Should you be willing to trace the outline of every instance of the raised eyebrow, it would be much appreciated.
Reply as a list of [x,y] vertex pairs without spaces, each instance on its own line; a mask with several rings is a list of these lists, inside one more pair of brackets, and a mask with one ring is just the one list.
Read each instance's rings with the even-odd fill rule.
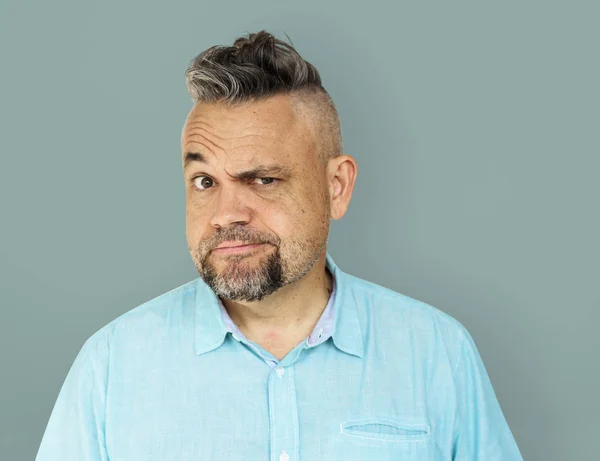
[[192,152],[187,152],[184,159],[184,170],[188,167],[190,163],[195,162],[208,163],[205,157],[202,153]]
[[[273,165],[261,165],[249,170],[232,174],[231,176],[239,180],[245,180],[260,177],[266,177],[269,175],[284,176],[284,177],[288,176],[292,173],[293,168],[283,165],[271,164]],[[197,152],[189,152],[185,154],[184,163],[184,170],[193,162],[208,163],[205,156],[201,153]]]
[[267,177],[271,175],[277,176],[281,176],[286,177],[290,175],[293,169],[287,166],[279,165],[262,165],[252,169],[232,174],[231,176],[239,180],[245,180],[254,178],[259,177]]

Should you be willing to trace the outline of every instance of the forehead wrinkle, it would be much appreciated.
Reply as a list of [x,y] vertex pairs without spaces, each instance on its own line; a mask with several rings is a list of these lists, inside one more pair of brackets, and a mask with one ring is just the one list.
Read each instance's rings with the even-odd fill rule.
[[[216,156],[216,152],[219,151],[223,152],[223,149],[217,145],[201,133],[190,133],[186,142],[186,146],[191,143],[198,144],[202,146],[213,155]],[[184,152],[193,149],[184,149]],[[195,139],[199,137],[201,139]]]
[[[217,151],[223,152],[221,158],[228,157],[229,161],[224,162],[232,165],[234,169],[245,171],[256,168],[259,165],[273,165],[280,164],[281,158],[274,157],[272,153],[277,150],[272,147],[253,143],[244,143],[231,148],[228,155],[226,150],[216,146]],[[208,152],[217,158],[215,151],[211,148],[212,144],[203,142],[197,139],[190,139],[186,144],[187,148],[184,149],[184,161],[186,152],[191,152],[198,151],[202,153]],[[190,143],[202,146],[207,150],[200,149],[189,146]],[[225,165],[221,165],[229,177],[238,176],[235,174],[230,174],[225,167]],[[193,135],[198,136],[203,137],[200,135]]]
[[197,127],[202,125],[206,125],[209,129],[213,127],[207,122],[200,120],[193,120],[190,118],[191,114],[186,118],[186,120],[183,127],[182,134],[182,139],[192,130]]
[[[184,169],[186,170],[191,167],[194,163],[201,163],[193,161],[187,164],[185,163],[187,154],[189,152],[198,152],[202,154],[206,157],[205,153],[210,153],[211,155],[216,157],[215,152],[207,145],[199,141],[190,141],[184,146],[183,153],[182,162],[184,162]],[[202,146],[202,149],[195,148],[190,146],[191,143]]]
[[215,138],[222,139],[222,138],[212,131],[210,130],[214,130],[214,127],[206,122],[199,121],[189,122],[186,128],[186,132],[201,131],[208,133],[211,136]]
[[[272,152],[278,150],[264,144],[258,144],[250,142],[238,144],[227,149],[220,147],[208,140],[201,134],[194,134],[187,142],[183,149],[184,157],[187,152],[192,152],[199,149],[190,146],[191,143],[201,146],[216,158],[218,152],[222,158],[230,157],[234,164],[241,162],[243,164],[253,163],[265,161],[270,161],[272,158]],[[204,149],[200,149],[200,153],[204,153]]]
[[[249,122],[247,120],[243,123],[239,120],[234,119],[229,121],[222,121],[215,126],[204,120],[195,118],[197,119],[186,121],[186,128],[190,129],[197,128],[208,130],[211,130],[211,134],[216,137],[222,139],[226,139],[227,136],[219,136],[216,132],[220,129],[227,132],[227,129],[222,127],[228,127],[232,126],[234,127],[232,131],[236,134],[242,131],[252,131],[269,133],[273,131],[274,126],[267,126],[263,123],[257,123],[256,118]],[[252,136],[253,134],[248,135],[241,135],[244,136]],[[237,137],[235,136],[228,136],[231,137]]]
[[217,143],[217,141],[223,139],[203,127],[201,122],[196,122],[191,124],[190,124],[186,132],[187,137],[190,138],[198,136],[204,139],[214,147],[212,148],[221,149]]
[[186,132],[186,137],[201,136],[214,146],[222,150],[225,149],[218,144],[230,143],[229,149],[235,149],[239,147],[249,140],[268,138],[270,137],[262,134],[246,134],[230,137],[226,137],[220,136],[200,126],[203,123],[195,123],[190,125]]

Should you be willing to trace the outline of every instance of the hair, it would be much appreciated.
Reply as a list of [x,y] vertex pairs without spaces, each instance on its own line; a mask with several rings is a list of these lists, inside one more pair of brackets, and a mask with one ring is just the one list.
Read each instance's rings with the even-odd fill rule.
[[281,94],[291,95],[293,109],[310,119],[313,133],[318,149],[320,160],[324,162],[343,153],[341,126],[338,114],[332,99],[322,85],[319,73],[315,66],[304,60],[291,45],[263,30],[237,38],[232,46],[212,46],[193,59],[185,73],[187,89],[194,103],[223,103],[231,106],[264,99]]

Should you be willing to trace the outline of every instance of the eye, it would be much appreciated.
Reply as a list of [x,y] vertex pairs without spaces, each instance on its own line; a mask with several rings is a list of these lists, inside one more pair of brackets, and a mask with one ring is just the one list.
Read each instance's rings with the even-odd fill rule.
[[192,183],[199,189],[204,190],[212,185],[213,181],[210,177],[206,176],[198,176],[192,179]]
[[[259,181],[259,185],[266,186],[270,186],[275,184],[278,179],[270,177],[264,177],[262,178],[255,178]],[[267,181],[267,183],[266,184],[262,181]]]
[[[213,179],[207,176],[195,176],[191,181],[195,187],[199,190],[206,190],[214,185]],[[279,179],[270,177],[260,177],[252,179],[259,182],[256,184],[265,188],[271,187],[275,185]]]

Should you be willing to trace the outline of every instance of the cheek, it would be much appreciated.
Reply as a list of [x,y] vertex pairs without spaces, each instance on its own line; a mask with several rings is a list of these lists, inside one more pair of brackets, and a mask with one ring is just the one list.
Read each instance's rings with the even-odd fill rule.
[[307,195],[297,195],[282,202],[266,204],[261,209],[260,215],[264,221],[265,225],[282,238],[294,238],[294,236],[313,234],[316,227],[322,226],[323,217],[325,212],[324,207],[323,197],[318,195],[318,191],[314,190],[306,191]]
[[189,231],[191,227],[192,227],[197,224],[199,220],[199,216],[197,211],[195,208],[188,205],[187,207],[186,205],[186,227]]
[[204,238],[204,233],[207,232],[207,227],[208,219],[202,211],[201,207],[187,205],[186,208],[186,235],[189,243],[195,246],[200,240]]
[[193,222],[197,221],[202,218],[202,208],[189,202],[186,205],[186,221],[189,222]]
[[290,234],[290,228],[292,228],[294,224],[291,220],[292,219],[288,211],[288,207],[283,206],[279,203],[274,203],[273,202],[260,206],[256,211],[256,225],[260,228],[267,229],[270,233],[274,234],[280,238],[284,238]]

